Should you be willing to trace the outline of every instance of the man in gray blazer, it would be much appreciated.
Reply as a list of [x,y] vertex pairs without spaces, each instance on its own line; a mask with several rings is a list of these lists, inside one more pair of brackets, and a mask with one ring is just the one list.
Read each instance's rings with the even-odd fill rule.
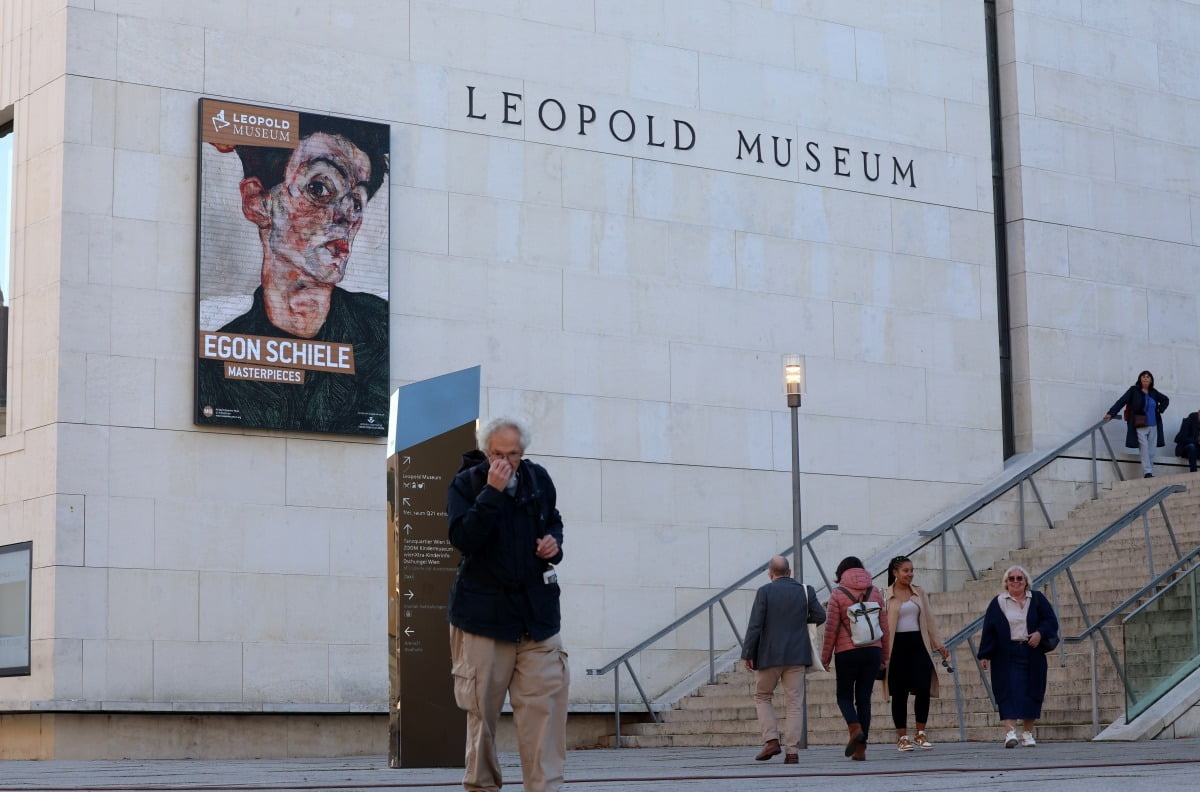
[[758,588],[749,620],[742,655],[745,666],[756,673],[756,706],[764,747],[755,758],[761,762],[781,753],[780,734],[772,700],[775,688],[781,681],[786,695],[787,725],[785,736],[785,763],[797,763],[804,695],[803,676],[814,661],[807,623],[818,625],[825,623],[826,614],[812,587],[803,585],[793,579],[788,560],[783,556],[774,556],[767,565],[770,582]]

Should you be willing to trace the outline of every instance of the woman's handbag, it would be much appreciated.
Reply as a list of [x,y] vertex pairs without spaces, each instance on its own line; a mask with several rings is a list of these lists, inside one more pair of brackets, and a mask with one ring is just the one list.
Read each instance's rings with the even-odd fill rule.
[[1148,426],[1146,415],[1142,414],[1137,414],[1133,416],[1134,420],[1134,424],[1135,428],[1142,428]]
[[1055,650],[1058,646],[1060,642],[1059,636],[1055,635],[1048,636],[1043,636],[1036,649],[1042,653],[1047,654]]

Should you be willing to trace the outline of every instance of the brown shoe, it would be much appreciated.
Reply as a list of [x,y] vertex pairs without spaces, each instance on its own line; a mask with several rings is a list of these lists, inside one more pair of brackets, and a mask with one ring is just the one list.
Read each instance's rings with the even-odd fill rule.
[[771,739],[766,742],[763,748],[755,758],[758,761],[765,761],[781,753],[782,751],[778,739]]
[[785,755],[784,764],[798,764],[798,754],[793,753],[789,753]]
[[851,759],[855,761],[865,761],[866,742],[861,742],[856,744]]
[[859,739],[861,735],[861,725],[856,723],[848,725],[849,738],[846,744],[844,754],[847,757],[851,757],[859,744]]

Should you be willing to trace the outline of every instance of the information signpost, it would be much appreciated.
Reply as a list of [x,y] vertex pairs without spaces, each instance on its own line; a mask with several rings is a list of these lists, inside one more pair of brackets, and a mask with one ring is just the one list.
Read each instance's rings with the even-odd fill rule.
[[462,454],[474,448],[478,413],[479,367],[404,386],[393,394],[388,447],[388,535],[390,714],[389,763],[391,767],[463,767],[464,760],[465,714],[455,705],[449,648],[449,629],[445,613],[460,554],[449,544],[446,512],[447,490],[459,467]]

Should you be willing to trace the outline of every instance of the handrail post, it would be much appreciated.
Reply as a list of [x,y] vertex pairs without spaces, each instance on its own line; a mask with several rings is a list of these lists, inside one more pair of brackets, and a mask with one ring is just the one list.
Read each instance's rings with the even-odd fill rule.
[[1096,435],[1097,429],[1093,429],[1090,435],[1092,478],[1092,500],[1098,500],[1098,464]]
[[1106,433],[1101,430],[1101,436],[1108,451],[1111,463],[1113,467],[1118,480],[1125,481],[1124,475],[1116,458],[1116,455]]
[[1053,529],[1054,525],[1047,508],[1040,494],[1032,475],[1029,475],[1028,481],[1042,513],[1048,529]]
[[954,672],[952,675],[954,678],[956,705],[957,714],[960,737],[960,742],[966,742],[965,720],[963,700],[958,671],[959,667],[956,658],[952,653],[952,660],[954,660]]
[[714,617],[712,604],[708,606],[708,622],[709,644],[708,652],[709,658],[709,684],[716,684],[715,671],[714,638]]
[[1177,560],[1182,559],[1182,553],[1176,537],[1167,511],[1165,506],[1165,502],[1160,501],[1158,505],[1164,521],[1164,523],[1175,552]]
[[941,573],[942,583],[941,592],[948,592],[948,564],[946,538],[946,531],[942,531],[940,537],[940,544],[942,567]]
[[973,580],[978,580],[978,574],[970,560],[968,552],[962,539],[957,525],[951,529],[954,533],[955,539],[961,554],[967,566]]
[[826,589],[831,591],[832,587],[828,577],[820,562],[819,558],[813,549],[811,543],[808,543],[809,552],[820,575]]
[[1026,545],[1026,526],[1025,511],[1024,488],[1024,479],[1019,479],[1018,484],[1019,516],[1019,547],[1023,549]]
[[620,673],[620,667],[619,665],[613,669],[614,679],[614,706],[616,733],[616,748],[622,747],[621,726],[620,689],[619,681]]
[[[1052,606],[1055,613],[1061,612],[1057,587],[1057,576],[1050,581]],[[1065,642],[1060,640],[1059,649],[1059,654],[1060,666],[1065,667],[1066,663],[1065,650]],[[1089,623],[1084,628],[1092,626]]]
[[1149,574],[1151,578],[1156,577],[1149,525],[1147,512],[1142,512],[1142,518],[1147,556],[1149,568]]
[[1091,646],[1090,657],[1090,667],[1092,679],[1092,714],[1093,736],[1100,734],[1099,719],[1099,701],[1098,678],[1098,645],[1093,633],[1090,642]]

